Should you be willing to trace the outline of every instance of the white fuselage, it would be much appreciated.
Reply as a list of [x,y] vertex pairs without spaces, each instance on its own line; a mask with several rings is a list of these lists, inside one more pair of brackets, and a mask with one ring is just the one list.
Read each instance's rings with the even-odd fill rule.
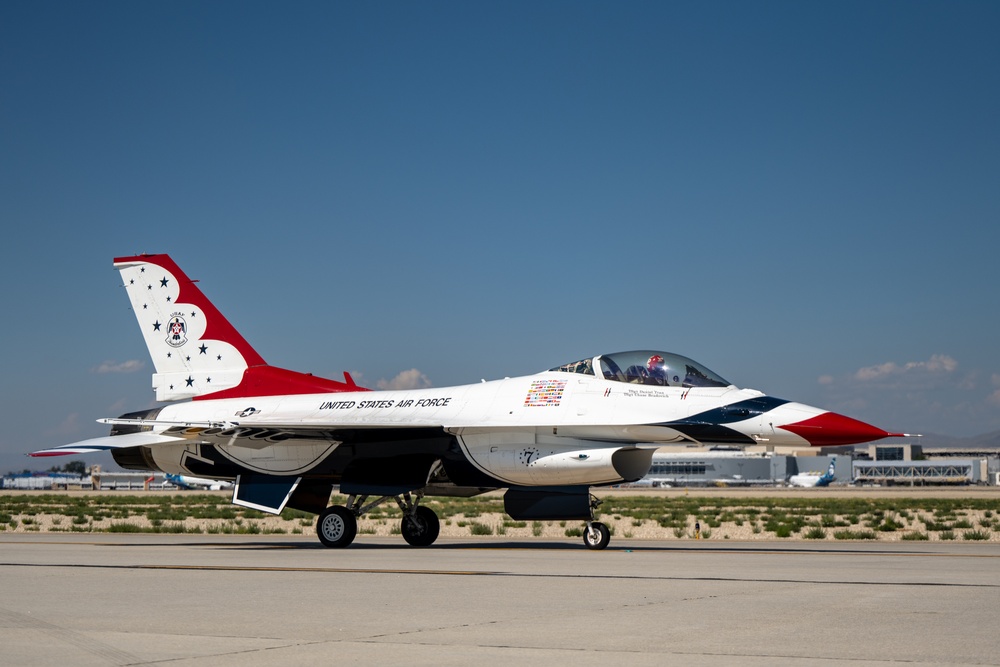
[[[548,371],[536,375],[437,389],[351,392],[194,401],[164,406],[158,422],[190,422],[199,429],[210,423],[237,436],[252,428],[349,428],[438,427],[457,439],[466,458],[480,471],[505,483],[519,485],[606,484],[644,475],[649,463],[649,454],[638,450],[691,439],[667,424],[728,405],[763,396],[760,392],[732,387],[657,387],[627,384],[590,376]],[[217,448],[232,461],[257,472],[276,474],[301,474],[319,462],[335,448],[337,443],[291,444],[260,442],[249,447],[245,436]],[[751,440],[779,444],[809,445],[802,437],[776,427],[815,416],[823,411],[800,404],[786,402],[767,413],[728,423],[727,427]],[[155,457],[162,469],[185,472],[174,448],[158,448]],[[637,453],[622,453],[625,448]]]

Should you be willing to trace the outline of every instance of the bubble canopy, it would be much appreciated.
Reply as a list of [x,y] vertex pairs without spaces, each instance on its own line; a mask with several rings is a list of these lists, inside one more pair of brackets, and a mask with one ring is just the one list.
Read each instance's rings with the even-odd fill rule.
[[729,387],[731,383],[704,366],[686,357],[668,352],[649,350],[636,350],[610,354],[606,354],[569,363],[550,369],[551,371],[600,376],[607,380],[644,385],[685,387]]

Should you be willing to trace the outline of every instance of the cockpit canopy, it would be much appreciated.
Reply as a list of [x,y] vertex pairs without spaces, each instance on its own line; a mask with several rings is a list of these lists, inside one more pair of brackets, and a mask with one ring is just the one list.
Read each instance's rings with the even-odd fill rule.
[[602,355],[574,362],[550,369],[551,371],[595,375],[599,375],[608,380],[627,383],[662,386],[687,387],[729,387],[731,383],[700,364],[688,358],[668,352],[648,350],[639,350]]

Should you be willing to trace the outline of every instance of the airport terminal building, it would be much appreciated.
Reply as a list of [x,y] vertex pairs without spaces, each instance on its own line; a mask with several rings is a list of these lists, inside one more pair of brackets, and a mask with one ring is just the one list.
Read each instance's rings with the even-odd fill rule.
[[656,487],[679,486],[783,486],[797,475],[825,473],[833,462],[835,474],[834,485],[858,484],[865,485],[927,485],[1000,484],[1000,452],[991,449],[978,452],[963,452],[957,457],[944,450],[923,451],[916,445],[873,445],[865,447],[849,448],[826,448],[782,453],[724,448],[662,448],[654,455],[650,473],[635,485]]

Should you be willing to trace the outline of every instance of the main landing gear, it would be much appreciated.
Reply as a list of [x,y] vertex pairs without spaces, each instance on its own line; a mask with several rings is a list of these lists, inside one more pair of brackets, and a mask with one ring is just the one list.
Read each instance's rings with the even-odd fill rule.
[[399,496],[384,496],[365,505],[368,496],[349,496],[347,506],[336,505],[327,508],[318,515],[316,527],[318,538],[324,546],[332,548],[343,548],[351,544],[357,535],[357,518],[374,508],[389,500],[395,500],[403,513],[400,527],[403,537],[409,545],[420,547],[430,546],[437,539],[440,529],[440,522],[434,511],[427,507],[418,505],[423,493],[416,493],[412,499],[410,492]]

